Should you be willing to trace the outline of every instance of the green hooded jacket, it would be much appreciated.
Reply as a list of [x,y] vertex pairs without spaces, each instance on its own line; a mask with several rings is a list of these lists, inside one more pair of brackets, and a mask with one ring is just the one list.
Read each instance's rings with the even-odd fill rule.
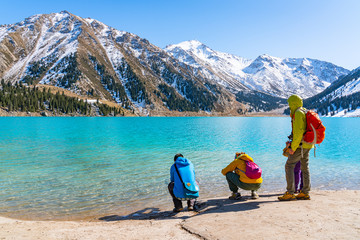
[[[306,117],[305,113],[306,109],[301,106],[303,106],[303,102],[301,98],[300,97],[296,95],[292,95],[287,99],[290,109],[290,116],[292,119],[292,129],[293,139],[291,144],[291,148],[294,152],[298,148],[302,140],[304,134],[306,130]],[[314,145],[303,143],[303,148],[307,148],[308,149],[313,148]]]

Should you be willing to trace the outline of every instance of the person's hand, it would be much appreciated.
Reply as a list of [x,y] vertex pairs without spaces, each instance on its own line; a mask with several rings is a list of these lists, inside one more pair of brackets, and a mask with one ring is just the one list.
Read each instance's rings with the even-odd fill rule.
[[290,147],[289,152],[289,154],[292,155],[294,154],[294,152]]
[[291,142],[289,141],[286,142],[286,147],[289,147],[291,144]]

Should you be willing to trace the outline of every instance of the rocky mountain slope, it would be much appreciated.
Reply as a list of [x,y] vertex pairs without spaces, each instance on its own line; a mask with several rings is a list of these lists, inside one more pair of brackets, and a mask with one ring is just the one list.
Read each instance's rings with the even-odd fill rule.
[[121,106],[139,115],[167,115],[202,114],[231,115],[253,111],[268,111],[286,102],[283,98],[293,93],[310,96],[321,91],[340,76],[349,72],[347,70],[329,63],[308,59],[281,59],[263,55],[254,60],[249,60],[229,54],[217,52],[196,41],[187,42],[162,49],[134,34],[117,30],[93,19],[79,17],[65,11],[59,13],[41,14],[30,17],[19,23],[0,26],[0,79],[13,84],[20,82],[30,85],[44,84],[63,88],[79,95],[116,102]]
[[114,100],[125,108],[132,109],[141,115],[160,114],[172,111],[195,111],[227,113],[236,112],[244,106],[236,101],[235,97],[215,82],[211,81],[201,74],[194,74],[194,70],[190,67],[181,65],[179,61],[172,57],[163,50],[150,43],[146,40],[127,32],[119,31],[93,19],[85,19],[64,11],[59,13],[35,15],[19,23],[0,26],[0,78],[13,83],[20,81],[30,84],[48,84],[68,89],[81,95],[89,95],[103,99]]
[[304,105],[309,108],[313,108],[317,110],[321,115],[326,116],[360,116],[360,112],[358,112],[360,105],[360,67],[359,67],[337,81],[332,84],[332,85],[322,92],[304,101]]

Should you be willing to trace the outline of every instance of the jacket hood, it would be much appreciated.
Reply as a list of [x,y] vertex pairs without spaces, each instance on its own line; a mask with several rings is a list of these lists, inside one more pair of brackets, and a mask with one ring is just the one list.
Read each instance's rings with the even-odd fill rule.
[[190,161],[185,158],[181,157],[178,157],[175,162],[177,164],[175,165],[181,166],[185,166],[190,165]]
[[290,116],[294,116],[293,115],[298,108],[303,106],[303,102],[301,98],[300,97],[296,95],[293,95],[289,97],[288,100],[287,99],[290,109]]
[[240,155],[239,155],[237,159],[240,159],[248,161],[254,162],[252,157],[251,157],[247,154],[242,154]]

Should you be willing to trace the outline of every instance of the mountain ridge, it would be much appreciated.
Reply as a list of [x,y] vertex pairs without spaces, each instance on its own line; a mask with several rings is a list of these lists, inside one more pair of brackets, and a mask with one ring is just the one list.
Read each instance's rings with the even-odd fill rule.
[[0,77],[13,83],[23,81],[29,84],[44,83],[65,88],[82,95],[90,93],[99,98],[116,101],[123,107],[132,109],[140,115],[148,115],[150,111],[154,112],[189,111],[218,112],[234,112],[243,107],[234,97],[215,83],[209,81],[201,75],[197,76],[188,66],[181,66],[178,61],[170,56],[162,49],[131,33],[116,30],[96,20],[88,18],[84,19],[66,12],[36,15],[16,24],[0,27],[1,46],[0,57],[5,60],[0,66]]
[[[214,80],[219,75],[231,77],[231,81],[227,82],[228,86],[232,87],[234,92],[245,89],[249,89],[269,93],[274,96],[278,97],[285,98],[293,94],[297,94],[301,95],[305,98],[316,94],[322,91],[333,82],[337,80],[341,75],[345,75],[350,71],[346,69],[328,62],[307,58],[285,58],[283,59],[265,54],[260,55],[254,60],[242,58],[235,55],[227,54],[215,51],[200,42],[192,40],[173,45],[168,45],[165,49],[175,57],[187,64],[197,67],[199,71],[212,72]],[[213,58],[217,58],[220,64],[211,64]],[[238,82],[243,87],[234,86],[233,81]],[[199,46],[206,51],[199,51]],[[231,61],[226,60],[231,59]]]
[[304,101],[304,106],[315,109],[323,116],[335,116],[344,117],[342,116],[360,117],[360,113],[359,109],[360,105],[360,67],[353,70],[348,75],[344,76],[335,82],[322,92]]
[[[187,112],[197,112],[206,115],[237,115],[252,111],[268,111],[286,103],[282,84],[275,81],[284,80],[282,69],[273,66],[294,65],[294,73],[288,70],[285,75],[290,73],[289,84],[293,83],[292,78],[297,80],[306,79],[306,74],[318,81],[319,89],[324,87],[321,78],[332,78],[332,82],[336,81],[344,70],[347,74],[347,70],[329,63],[317,60],[302,59],[303,63],[299,64],[299,59],[280,59],[264,54],[254,60],[242,58],[231,54],[218,52],[195,40],[181,45],[169,45],[163,50],[147,40],[129,32],[120,31],[92,18],[83,18],[65,11],[58,13],[34,15],[18,23],[0,25],[0,78],[13,84],[20,81],[29,84],[45,84],[63,88],[82,96],[89,96],[115,102],[122,107],[142,116],[155,115],[181,114]],[[297,88],[309,92],[300,82],[295,81]],[[264,81],[273,77],[274,81]],[[260,80],[265,83],[259,85]]]

